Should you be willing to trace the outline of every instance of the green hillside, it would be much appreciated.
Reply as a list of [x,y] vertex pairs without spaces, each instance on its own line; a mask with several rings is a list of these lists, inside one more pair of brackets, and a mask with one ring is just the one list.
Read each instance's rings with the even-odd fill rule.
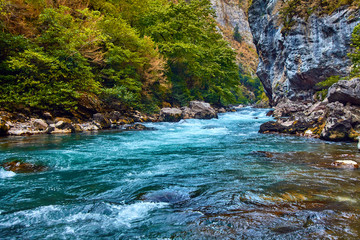
[[[223,105],[249,102],[248,91],[240,83],[241,74],[235,60],[235,52],[217,31],[212,9],[209,0],[198,0],[188,3],[184,1],[171,2],[164,0],[77,1],[73,0],[48,1],[44,0],[1,0],[0,45],[0,105],[3,109],[13,111],[24,108],[70,112],[77,110],[83,102],[92,102],[107,108],[136,109],[151,112],[163,106],[174,105],[183,105],[194,99],[206,101],[216,105]],[[259,81],[255,91],[262,90]],[[255,96],[254,101],[261,96]]]

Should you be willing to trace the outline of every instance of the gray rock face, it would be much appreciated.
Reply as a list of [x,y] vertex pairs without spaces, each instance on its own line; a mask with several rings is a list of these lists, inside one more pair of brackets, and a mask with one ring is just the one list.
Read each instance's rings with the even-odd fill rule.
[[176,108],[162,108],[160,112],[160,119],[161,121],[170,122],[177,122],[181,120],[182,112],[180,109]]
[[180,109],[176,108],[162,108],[160,112],[160,121],[171,122],[177,122],[181,120],[182,119],[189,119],[193,118],[200,119],[207,119],[216,118],[218,117],[216,112],[214,108],[212,108],[210,104],[205,102],[197,101],[191,101],[189,105],[189,107],[184,107]]
[[260,126],[260,133],[279,133],[296,134],[301,136],[314,137],[329,141],[357,141],[357,139],[360,135],[360,106],[340,103],[341,102],[328,102],[327,100],[313,104],[303,104],[295,102],[292,102],[288,100],[279,104],[275,108],[274,115],[276,122],[272,121],[265,123]]
[[341,8],[335,11],[332,15],[319,17],[315,15],[310,16],[308,20],[297,18],[293,27],[287,32],[282,32],[282,26],[279,17],[279,12],[280,0],[254,0],[252,5],[249,10],[249,21],[255,43],[259,56],[259,62],[257,73],[264,86],[265,90],[273,105],[275,105],[284,99],[297,100],[311,100],[314,93],[314,85],[319,82],[324,80],[333,75],[348,75],[351,63],[347,56],[350,47],[351,39],[351,34],[355,26],[360,23],[360,12],[345,8]]
[[207,103],[199,101],[191,101],[189,105],[190,108],[193,113],[194,118],[201,119],[206,119],[217,118],[217,114],[215,110],[211,107],[209,103]]
[[247,17],[243,9],[239,5],[239,1],[219,0],[211,0],[212,5],[216,13],[216,20],[219,24],[223,26],[230,25],[234,29],[238,24],[239,31],[247,43],[252,45],[253,41],[250,27],[248,22]]
[[183,107],[181,108],[182,114],[182,118],[185,119],[189,119],[194,118],[194,114],[190,108],[186,106],[187,107]]
[[338,83],[334,84],[329,88],[327,97],[329,102],[335,102],[337,101],[345,104],[348,103],[354,104],[356,105],[360,105],[360,78],[356,78],[349,81],[343,80],[339,81]]

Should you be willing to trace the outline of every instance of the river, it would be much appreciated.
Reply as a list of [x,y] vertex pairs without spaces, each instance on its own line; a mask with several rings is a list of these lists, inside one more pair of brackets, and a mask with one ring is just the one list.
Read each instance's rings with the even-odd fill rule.
[[338,159],[359,159],[360,154],[355,151],[355,143],[333,143],[293,136],[258,134],[259,125],[272,119],[266,116],[267,109],[244,108],[236,112],[220,114],[219,119],[205,120],[183,120],[177,123],[149,123],[145,125],[157,129],[149,131],[106,131],[90,134],[58,135],[46,135],[26,137],[10,137],[0,139],[0,162],[21,159],[28,162],[49,166],[50,171],[30,174],[16,174],[0,169],[0,239],[360,239],[360,170],[341,170],[331,168],[331,162]]

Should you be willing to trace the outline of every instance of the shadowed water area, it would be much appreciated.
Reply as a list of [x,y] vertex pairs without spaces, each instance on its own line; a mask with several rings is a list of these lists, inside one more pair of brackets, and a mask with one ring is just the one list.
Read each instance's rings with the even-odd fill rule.
[[151,123],[146,125],[157,130],[125,132],[113,131],[90,134],[19,137],[0,139],[0,163],[17,159],[49,167],[48,171],[37,173],[13,173],[0,169],[0,239],[228,239],[360,239],[360,171],[333,169],[330,164],[335,160],[360,160],[354,143],[333,143],[293,136],[258,134],[259,125],[271,119],[265,116],[267,110],[246,108],[237,112],[221,114],[218,119],[206,120],[184,120],[178,123]]

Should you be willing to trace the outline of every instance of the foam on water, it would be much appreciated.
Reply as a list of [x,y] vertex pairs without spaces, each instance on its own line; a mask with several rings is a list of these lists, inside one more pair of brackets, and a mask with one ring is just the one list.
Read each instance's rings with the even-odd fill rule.
[[117,212],[116,217],[116,222],[128,226],[126,227],[131,227],[131,223],[135,220],[141,219],[146,217],[149,213],[151,211],[158,208],[162,208],[168,205],[167,203],[161,202],[157,203],[151,202],[138,202],[133,204],[127,205],[111,205],[110,207],[116,211]]
[[[160,208],[166,207],[169,204],[161,202],[144,202],[143,201],[130,204],[116,204],[104,203],[91,205],[87,205],[82,207],[76,206],[65,206],[55,205],[40,207],[35,209],[16,212],[13,216],[5,215],[0,224],[0,228],[12,228],[21,225],[27,228],[41,228],[41,224],[46,222],[47,228],[54,228],[55,232],[53,231],[51,235],[53,238],[58,238],[63,235],[71,235],[76,234],[76,236],[86,233],[83,231],[100,231],[96,229],[101,229],[106,234],[120,228],[131,228],[133,222],[139,220],[146,218],[150,212]],[[94,228],[94,223],[97,226]]]
[[11,171],[7,171],[2,168],[0,168],[0,177],[1,179],[14,177],[14,176],[17,174]]

